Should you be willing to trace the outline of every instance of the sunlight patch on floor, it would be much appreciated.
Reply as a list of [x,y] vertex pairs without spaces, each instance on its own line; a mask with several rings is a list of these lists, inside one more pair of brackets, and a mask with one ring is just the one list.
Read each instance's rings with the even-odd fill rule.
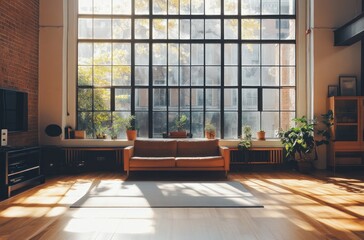
[[14,218],[31,217],[38,218],[36,217],[41,217],[47,214],[51,209],[51,207],[29,207],[13,206],[15,207],[10,207],[1,212],[0,216],[6,218]]

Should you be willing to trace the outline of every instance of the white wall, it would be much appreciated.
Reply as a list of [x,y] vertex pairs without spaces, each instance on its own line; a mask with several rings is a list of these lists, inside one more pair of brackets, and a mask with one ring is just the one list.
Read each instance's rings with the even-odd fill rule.
[[[312,57],[313,65],[313,110],[315,117],[327,112],[327,97],[328,85],[338,85],[339,81],[339,75],[355,75],[360,81],[361,65],[361,44],[359,42],[351,46],[334,47],[334,35],[333,30],[338,28],[361,13],[361,0],[321,0],[317,1],[311,0],[314,8],[313,13],[313,20],[311,32],[313,39],[313,53]],[[319,148],[319,160],[316,167],[321,168],[326,168],[326,147],[324,146]]]

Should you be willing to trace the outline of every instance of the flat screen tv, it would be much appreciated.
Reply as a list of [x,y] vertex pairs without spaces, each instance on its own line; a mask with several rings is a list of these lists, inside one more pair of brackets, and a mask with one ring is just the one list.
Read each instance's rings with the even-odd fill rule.
[[0,89],[0,129],[8,129],[9,132],[26,131],[28,130],[28,94],[24,92],[17,91],[4,89]]

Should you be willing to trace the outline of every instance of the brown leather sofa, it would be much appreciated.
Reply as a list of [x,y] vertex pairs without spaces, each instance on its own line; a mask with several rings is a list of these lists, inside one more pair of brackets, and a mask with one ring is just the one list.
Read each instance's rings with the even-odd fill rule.
[[226,147],[222,147],[218,145],[218,140],[153,140],[134,140],[134,146],[124,148],[123,158],[124,162],[124,168],[128,176],[130,171],[150,170],[155,171],[166,170],[173,171],[190,170],[225,171],[225,175],[229,171],[230,163],[230,150]]

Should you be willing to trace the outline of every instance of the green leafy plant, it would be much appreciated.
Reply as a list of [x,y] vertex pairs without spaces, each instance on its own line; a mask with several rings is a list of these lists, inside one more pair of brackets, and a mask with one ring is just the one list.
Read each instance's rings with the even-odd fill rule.
[[251,140],[241,140],[238,145],[238,149],[241,150],[245,150],[249,149],[252,145]]
[[246,140],[251,140],[252,136],[252,129],[250,125],[244,125],[243,128],[243,134],[242,138]]
[[321,128],[316,131],[318,132],[316,132],[319,137],[318,141],[317,139],[316,141],[316,145],[318,146],[322,145],[326,144],[325,145],[329,144],[329,142],[331,138],[331,132],[330,130],[334,123],[333,111],[332,110],[328,110],[328,112],[324,114],[321,115],[322,120],[321,121]]
[[136,130],[135,121],[135,115],[130,115],[126,117],[121,117],[117,118],[114,122],[120,129],[132,130]]
[[205,130],[206,132],[215,133],[216,131],[216,127],[209,121],[207,122],[206,122],[205,126]]
[[182,114],[182,115],[176,118],[174,122],[175,124],[175,129],[178,131],[185,131],[185,127],[187,123],[188,118],[187,117],[186,115]]
[[249,149],[252,145],[252,130],[250,125],[244,125],[243,128],[243,134],[241,138],[241,140],[238,145],[238,149],[240,150],[244,150]]

